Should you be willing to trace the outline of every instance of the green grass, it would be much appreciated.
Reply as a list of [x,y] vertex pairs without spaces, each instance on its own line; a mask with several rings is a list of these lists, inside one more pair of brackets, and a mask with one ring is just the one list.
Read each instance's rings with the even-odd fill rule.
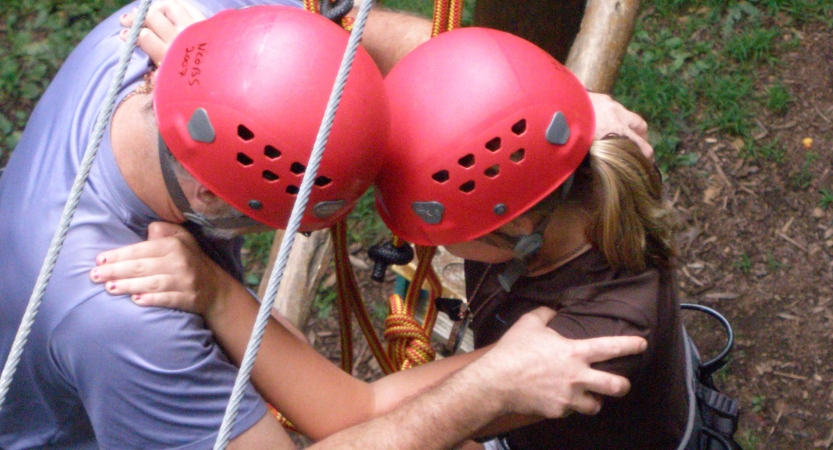
[[[747,145],[747,156],[779,161],[784,153],[779,143],[771,138],[753,143],[754,119],[760,110],[766,109],[780,115],[786,114],[792,101],[790,94],[781,80],[764,80],[760,69],[781,64],[780,55],[795,48],[800,42],[793,28],[814,21],[833,26],[833,3],[826,0],[769,0],[747,1],[707,0],[656,0],[645,2],[614,90],[614,97],[646,119],[652,128],[651,139],[660,165],[665,169],[688,162],[676,153],[683,133],[717,132],[742,139]],[[719,30],[718,37],[714,38],[714,30]]]
[[833,202],[833,189],[826,188],[822,188],[819,192],[821,196],[819,203],[820,207],[826,210]]
[[0,38],[4,43],[0,50],[0,165],[4,164],[6,159],[18,141],[32,108],[65,58],[90,29],[103,18],[128,2],[124,0],[81,0],[72,2],[59,0],[5,0],[0,12]]

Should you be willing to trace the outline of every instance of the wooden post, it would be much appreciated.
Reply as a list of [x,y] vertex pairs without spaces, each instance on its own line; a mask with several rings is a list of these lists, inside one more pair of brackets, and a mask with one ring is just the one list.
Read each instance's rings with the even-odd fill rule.
[[[275,301],[274,309],[284,316],[298,328],[304,334],[306,330],[306,326],[317,291],[328,266],[332,258],[332,246],[329,230],[314,231],[309,237],[298,234],[295,238]],[[267,267],[257,293],[259,298],[263,298],[278,252],[283,235],[283,231],[278,229],[274,239]]]
[[631,39],[639,7],[639,0],[588,0],[580,31],[570,51],[566,64],[591,91],[605,93],[609,93],[618,75],[619,69]]

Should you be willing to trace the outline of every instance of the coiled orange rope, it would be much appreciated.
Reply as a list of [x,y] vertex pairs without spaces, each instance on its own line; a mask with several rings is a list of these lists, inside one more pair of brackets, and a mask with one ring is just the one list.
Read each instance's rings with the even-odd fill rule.
[[[388,342],[388,353],[398,370],[403,370],[434,360],[436,353],[430,344],[431,334],[433,330],[437,314],[435,299],[440,295],[442,288],[439,278],[431,266],[431,262],[436,251],[436,247],[429,247],[417,246],[416,251],[419,262],[411,283],[404,299],[395,293],[389,299],[390,311],[385,323],[384,337]],[[424,323],[420,324],[415,318],[424,282],[429,281],[429,295]]]

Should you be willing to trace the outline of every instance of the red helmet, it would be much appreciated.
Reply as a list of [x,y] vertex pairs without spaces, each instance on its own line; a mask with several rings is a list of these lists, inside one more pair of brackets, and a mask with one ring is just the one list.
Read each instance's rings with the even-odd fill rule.
[[584,159],[593,139],[595,123],[592,105],[584,87],[575,76],[544,51],[527,41],[507,33],[483,28],[464,28],[442,34],[422,45],[399,62],[385,79],[391,110],[391,133],[384,165],[377,180],[376,196],[379,213],[390,229],[402,238],[421,245],[443,245],[471,240],[493,231],[529,209],[564,183]]
[[[345,31],[325,18],[297,8],[278,6],[259,6],[238,10],[225,11],[185,29],[171,45],[158,72],[154,95],[154,107],[161,137],[179,162],[201,183],[235,208],[260,222],[276,228],[285,228],[314,144],[348,39]],[[301,225],[300,232],[328,227],[345,216],[373,181],[381,165],[379,154],[384,146],[389,126],[389,111],[381,74],[367,52],[360,47],[357,52]]]

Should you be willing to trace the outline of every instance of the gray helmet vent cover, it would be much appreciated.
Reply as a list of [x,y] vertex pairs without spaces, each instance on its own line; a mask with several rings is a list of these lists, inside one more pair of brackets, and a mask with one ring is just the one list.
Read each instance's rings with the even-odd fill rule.
[[566,118],[562,112],[558,111],[554,115],[546,131],[546,140],[550,143],[556,145],[562,145],[566,144],[570,136],[570,130],[566,120]]
[[196,141],[206,143],[210,143],[214,142],[216,135],[215,131],[210,121],[206,110],[202,108],[198,108],[194,112],[189,120],[187,127],[191,138]]
[[434,201],[427,202],[416,202],[412,203],[412,209],[426,224],[433,225],[439,224],[442,220],[444,213],[444,207],[441,203]]

